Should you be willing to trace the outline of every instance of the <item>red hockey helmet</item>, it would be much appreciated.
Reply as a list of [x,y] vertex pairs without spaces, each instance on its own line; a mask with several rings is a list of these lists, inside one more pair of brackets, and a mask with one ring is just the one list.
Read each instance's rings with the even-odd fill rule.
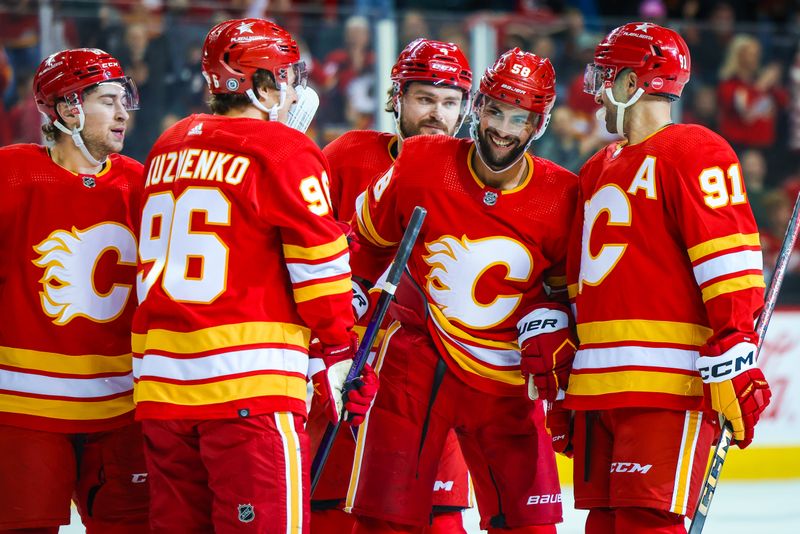
[[126,92],[123,103],[128,111],[138,109],[138,93],[134,81],[125,75],[118,60],[109,54],[99,49],[82,48],[62,51],[52,54],[41,63],[33,79],[33,88],[37,109],[55,123],[59,118],[55,110],[56,101],[63,98],[73,107],[82,104],[83,91],[88,88],[97,84],[112,81],[121,83]]
[[278,84],[287,82],[289,69],[294,67],[296,76],[295,85],[304,85],[306,80],[304,64],[300,60],[299,50],[296,42],[288,32],[279,26],[269,21],[261,19],[250,18],[229,20],[219,24],[211,29],[204,42],[202,60],[202,71],[213,94],[244,94],[253,87],[252,76],[259,68],[271,72]]
[[456,87],[468,93],[471,89],[472,73],[468,62],[462,51],[455,44],[420,38],[409,44],[400,54],[391,72],[391,79],[394,83],[397,92],[401,92],[407,83],[416,81]]
[[525,110],[548,117],[556,99],[555,72],[548,58],[541,58],[532,53],[522,51],[517,47],[501,55],[493,65],[489,67],[481,79],[479,89],[479,94],[507,103]]
[[660,95],[675,99],[680,97],[684,86],[690,78],[690,52],[683,38],[674,30],[646,22],[625,24],[611,31],[596,48],[593,63],[587,65],[584,81],[584,91],[596,96],[606,87],[610,87],[619,73],[626,68],[632,69],[637,75],[639,86],[646,94]]

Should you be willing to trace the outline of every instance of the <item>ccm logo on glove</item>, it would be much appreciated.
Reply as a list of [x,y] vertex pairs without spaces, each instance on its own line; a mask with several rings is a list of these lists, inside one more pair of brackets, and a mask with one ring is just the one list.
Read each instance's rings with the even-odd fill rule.
[[707,383],[724,381],[738,375],[745,370],[755,367],[755,346],[749,343],[741,343],[735,347],[736,348],[723,355],[710,357],[704,356],[697,359],[697,368],[703,381]]

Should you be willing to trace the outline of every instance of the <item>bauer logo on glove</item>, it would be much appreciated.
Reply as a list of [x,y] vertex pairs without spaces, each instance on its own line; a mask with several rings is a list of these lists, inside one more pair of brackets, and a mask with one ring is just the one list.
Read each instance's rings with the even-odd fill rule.
[[551,401],[555,401],[559,389],[566,389],[568,379],[576,349],[576,340],[571,328],[569,312],[565,306],[557,303],[547,303],[529,311],[517,324],[519,336],[518,340],[521,350],[521,371],[527,382],[529,397],[533,400],[541,399]]

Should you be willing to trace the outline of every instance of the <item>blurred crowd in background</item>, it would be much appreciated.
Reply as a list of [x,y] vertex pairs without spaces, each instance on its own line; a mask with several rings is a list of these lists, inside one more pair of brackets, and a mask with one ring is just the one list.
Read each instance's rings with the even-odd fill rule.
[[[142,161],[160,132],[187,114],[206,111],[207,92],[200,66],[201,45],[209,28],[226,18],[254,16],[273,19],[295,35],[310,73],[310,83],[321,96],[320,108],[310,134],[322,147],[344,131],[374,127],[376,111],[387,95],[376,94],[374,23],[387,16],[397,20],[398,50],[419,36],[457,43],[469,57],[469,29],[479,21],[489,23],[496,32],[498,53],[515,46],[552,59],[558,78],[558,98],[547,134],[533,146],[533,152],[576,172],[590,155],[613,139],[595,119],[597,104],[582,91],[584,66],[591,60],[596,44],[612,27],[638,19],[667,25],[680,31],[691,49],[692,77],[681,101],[679,122],[702,124],[724,136],[738,152],[753,211],[761,231],[766,273],[773,265],[800,186],[800,4],[797,0],[640,0],[605,2],[597,0],[439,0],[435,2],[392,0],[80,0],[66,1],[0,0],[0,144],[41,142],[40,118],[30,92],[32,76],[43,56],[40,13],[43,6],[52,10],[52,41],[64,47],[96,47],[108,51],[122,62],[125,72],[136,80],[141,96],[141,110],[131,116],[124,153]],[[794,254],[782,301],[800,305],[800,254]]]

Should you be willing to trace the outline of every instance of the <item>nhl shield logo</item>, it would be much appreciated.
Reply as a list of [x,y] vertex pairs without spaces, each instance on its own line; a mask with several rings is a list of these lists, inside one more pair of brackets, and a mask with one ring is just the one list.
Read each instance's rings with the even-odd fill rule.
[[93,176],[83,176],[82,179],[83,185],[88,188],[94,188],[96,185],[95,177]]
[[483,202],[488,206],[494,206],[498,199],[498,194],[493,191],[486,191],[483,198]]
[[255,517],[255,513],[253,505],[249,504],[238,504],[238,517],[239,521],[244,523],[248,523],[253,521]]

